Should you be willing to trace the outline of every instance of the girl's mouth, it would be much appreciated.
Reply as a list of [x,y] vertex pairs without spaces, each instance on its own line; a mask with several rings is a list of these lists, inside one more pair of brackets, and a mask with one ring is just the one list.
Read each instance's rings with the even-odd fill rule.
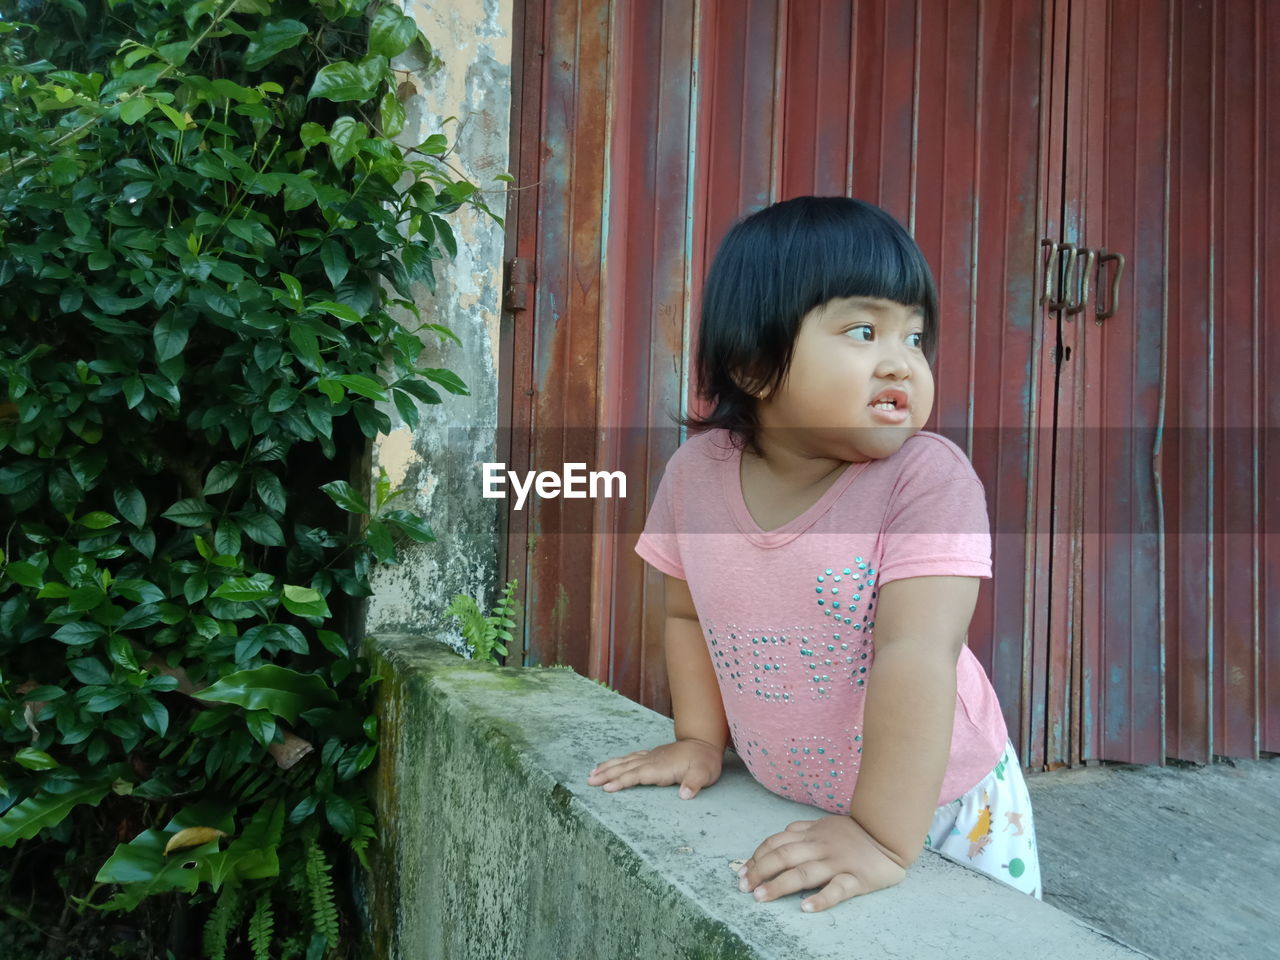
[[902,424],[908,420],[910,413],[908,408],[895,406],[889,403],[883,403],[869,405],[875,419],[879,422],[887,424]]

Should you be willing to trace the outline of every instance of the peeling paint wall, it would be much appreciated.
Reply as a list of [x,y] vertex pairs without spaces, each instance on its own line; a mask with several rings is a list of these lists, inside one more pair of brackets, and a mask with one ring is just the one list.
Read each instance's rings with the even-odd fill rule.
[[[443,405],[422,405],[418,428],[410,429],[390,403],[383,408],[393,421],[390,433],[377,439],[372,456],[372,478],[385,469],[394,487],[406,486],[411,493],[397,503],[424,516],[438,538],[434,544],[402,543],[399,564],[375,569],[365,627],[367,633],[410,630],[464,646],[454,620],[442,614],[454,593],[469,593],[487,610],[497,593],[499,500],[481,498],[480,463],[496,460],[499,338],[504,231],[498,222],[467,205],[447,217],[458,242],[458,258],[436,261],[437,290],[434,296],[424,287],[414,287],[424,322],[445,324],[458,335],[462,347],[425,331],[420,366],[449,368],[465,381],[471,396],[457,396],[441,391]],[[508,171],[514,0],[408,0],[404,10],[414,17],[445,66],[428,76],[421,58],[411,50],[392,65],[408,72],[417,92],[404,100],[407,121],[399,142],[411,147],[440,132],[448,139],[454,178],[464,177],[484,192],[483,200],[497,216],[505,216],[507,183],[493,178]]]

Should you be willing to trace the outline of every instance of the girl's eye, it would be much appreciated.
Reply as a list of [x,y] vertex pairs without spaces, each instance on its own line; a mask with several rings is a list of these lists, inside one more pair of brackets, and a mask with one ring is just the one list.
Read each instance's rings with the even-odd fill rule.
[[914,333],[909,335],[909,338],[916,338],[915,346],[919,348],[923,348],[923,333]]
[[872,332],[872,326],[865,324],[853,327],[848,331],[845,332],[851,333],[858,331],[867,331],[870,335]]

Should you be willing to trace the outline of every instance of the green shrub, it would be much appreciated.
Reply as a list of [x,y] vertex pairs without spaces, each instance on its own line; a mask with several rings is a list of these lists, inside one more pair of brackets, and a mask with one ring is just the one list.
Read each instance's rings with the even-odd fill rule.
[[[0,870],[0,900],[16,905],[16,882],[32,883],[32,903],[66,902],[61,921],[9,907],[12,924],[0,923],[0,954],[15,956],[21,929],[64,938],[70,956],[91,956],[89,911],[125,911],[165,902],[145,938],[178,937],[187,911],[200,920],[205,953],[320,958],[345,945],[332,871],[349,849],[363,865],[375,832],[362,775],[377,753],[370,670],[352,643],[372,564],[395,561],[398,540],[433,541],[431,528],[399,504],[385,477],[370,490],[360,480],[368,440],[391,426],[380,400],[415,427],[420,407],[467,390],[453,371],[419,366],[422,335],[458,342],[446,324],[424,321],[413,302],[414,283],[435,291],[434,261],[457,253],[448,217],[467,203],[495,218],[472,183],[453,175],[441,134],[407,151],[393,143],[406,118],[387,59],[407,51],[438,68],[427,40],[395,5],[353,0],[23,0],[0,10],[0,384],[0,738],[0,847],[15,848]],[[164,955],[157,942],[137,943],[135,956]]]

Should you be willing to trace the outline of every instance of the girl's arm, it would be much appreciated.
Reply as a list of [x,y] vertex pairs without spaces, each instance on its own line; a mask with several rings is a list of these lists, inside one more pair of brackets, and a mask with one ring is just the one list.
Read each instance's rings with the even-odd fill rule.
[[866,687],[861,760],[849,814],[870,835],[893,854],[904,869],[915,861],[922,849],[935,810],[948,763],[956,701],[956,667],[976,604],[980,579],[975,577],[927,576],[892,581],[878,590],[874,664]]
[[698,739],[722,751],[728,743],[730,732],[712,662],[687,582],[667,574],[665,578],[665,599],[666,615],[664,640],[668,681],[670,686],[676,740]]

